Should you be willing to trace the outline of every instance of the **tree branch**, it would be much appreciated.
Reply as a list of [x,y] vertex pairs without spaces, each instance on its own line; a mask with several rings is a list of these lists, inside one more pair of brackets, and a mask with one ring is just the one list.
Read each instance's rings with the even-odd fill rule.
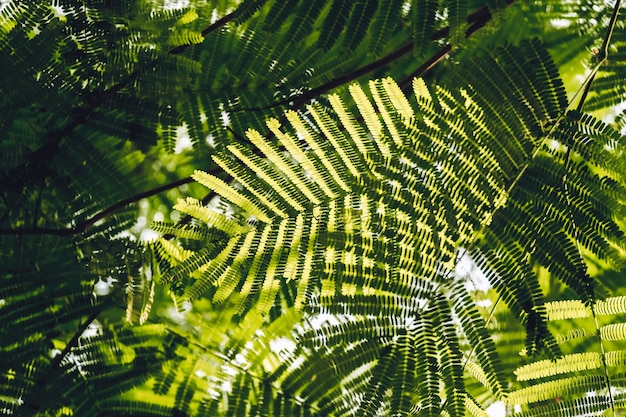
[[452,46],[449,44],[447,44],[434,54],[414,71],[410,75],[406,77],[398,83],[398,85],[402,91],[406,92],[407,88],[411,85],[413,79],[418,78],[422,76],[434,67],[444,59],[452,50]]
[[75,228],[77,233],[84,233],[97,222],[107,217],[116,211],[129,205],[139,201],[139,200],[153,196],[165,191],[193,182],[193,178],[189,177],[186,177],[147,191],[123,200],[121,200],[98,213],[85,221],[80,225]]
[[79,327],[72,337],[67,343],[62,352],[55,357],[50,368],[52,372],[59,367],[64,358],[68,355],[72,348],[76,347],[80,338],[90,325],[95,321],[97,317],[104,309],[104,304],[100,304],[92,313]]
[[35,381],[37,385],[23,400],[26,408],[31,409],[35,415],[41,408],[40,398],[48,383],[55,380],[55,373],[59,371],[59,368],[62,362],[76,345],[77,346],[80,339],[83,334],[91,324],[95,321],[97,317],[104,309],[104,304],[99,304],[92,313],[79,327],[72,337],[67,343],[64,348],[59,354],[55,356],[53,361],[44,373],[39,376]]
[[[398,83],[402,91],[406,91],[414,78],[418,78],[422,76],[445,58],[452,50],[452,45],[448,44],[436,52],[425,62],[408,76]],[[491,21],[492,15],[487,5],[469,15],[467,21],[470,25],[466,31],[465,38],[468,39],[475,33]],[[506,0],[506,6],[508,7],[513,4],[515,0]],[[449,27],[445,27],[445,31],[446,37],[449,32]]]
[[[220,28],[224,26],[231,21],[238,17],[238,16],[252,7],[252,2],[245,8],[241,9],[237,9],[229,14],[216,21],[208,27],[201,31],[201,35],[205,38],[211,33]],[[181,45],[174,48],[169,51],[169,54],[174,55],[182,53],[194,44],[187,44],[185,45]]]
[[62,229],[42,228],[38,227],[15,229],[4,229],[0,230],[0,235],[45,235],[68,236],[73,236],[87,232],[95,223],[107,217],[116,211],[142,199],[150,197],[185,184],[193,182],[193,178],[186,177],[158,187],[119,201],[108,207],[86,220],[80,223],[73,228]]
[[[320,86],[311,89],[298,96],[290,97],[281,100],[264,107],[252,108],[242,108],[234,110],[233,112],[257,111],[264,111],[273,108],[288,105],[294,109],[300,108],[304,104],[312,99],[333,89],[348,83],[354,81],[362,76],[379,69],[383,68],[398,59],[406,55],[414,49],[414,42],[410,41],[398,49],[379,59],[364,66],[342,75]],[[445,58],[452,50],[452,45],[447,45],[436,52],[408,77],[403,80],[399,85],[404,90],[403,86],[410,82],[414,77],[419,77],[431,69]],[[488,6],[484,6],[468,15],[467,22],[470,26],[465,33],[467,39],[480,29],[484,27],[492,18]],[[450,31],[449,25],[434,32],[431,37],[431,41],[435,41],[440,40],[448,36]],[[515,0],[506,0],[507,7],[514,3]]]

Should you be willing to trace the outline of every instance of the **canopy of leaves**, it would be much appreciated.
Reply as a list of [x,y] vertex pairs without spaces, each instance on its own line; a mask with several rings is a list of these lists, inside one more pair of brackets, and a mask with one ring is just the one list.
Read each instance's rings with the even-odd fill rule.
[[374,416],[417,415],[483,416],[500,406],[510,415],[619,415],[626,407],[626,355],[624,351],[626,303],[619,279],[626,247],[623,223],[626,198],[625,128],[626,30],[619,3],[595,1],[354,0],[128,1],[29,0],[0,2],[0,320],[0,414],[27,416]]

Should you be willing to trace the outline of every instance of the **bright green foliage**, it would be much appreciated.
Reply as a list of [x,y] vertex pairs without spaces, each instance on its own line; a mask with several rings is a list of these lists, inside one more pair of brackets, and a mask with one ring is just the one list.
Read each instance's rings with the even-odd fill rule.
[[[571,344],[574,339],[579,344],[581,339],[588,342],[589,346],[586,352],[568,354],[555,360],[540,360],[523,365],[513,372],[519,381],[534,381],[530,384],[511,393],[507,400],[512,404],[524,404],[535,403],[534,407],[523,415],[534,416],[558,411],[567,415],[582,415],[612,408],[624,408],[625,404],[624,394],[618,389],[607,390],[607,381],[613,387],[617,387],[624,383],[624,367],[626,354],[618,342],[625,340],[624,323],[601,324],[612,315],[625,313],[623,297],[610,297],[585,307],[576,300],[565,300],[546,304],[550,319],[554,321],[572,319],[574,328],[569,330],[567,335],[556,334],[556,338],[564,346]],[[556,397],[562,397],[558,404],[541,404],[541,402]],[[577,333],[575,339],[570,336]],[[589,391],[595,394],[589,397]]]
[[[230,240],[210,241],[202,259],[193,254],[162,274],[176,288],[189,285],[179,279],[196,276],[182,297],[193,300],[206,292],[218,303],[233,293],[241,315],[251,307],[265,315],[278,302],[279,288],[297,278],[294,306],[315,313],[331,313],[349,320],[307,332],[297,340],[306,347],[323,346],[330,351],[325,360],[343,364],[333,373],[339,387],[354,383],[354,391],[343,392],[342,407],[330,400],[340,394],[329,387],[317,392],[317,358],[299,352],[296,363],[275,378],[291,387],[296,374],[300,394],[309,401],[330,405],[322,411],[343,414],[354,408],[359,415],[375,415],[387,408],[392,414],[407,411],[416,404],[427,409],[440,395],[440,381],[445,388],[444,407],[450,415],[461,415],[466,398],[458,337],[451,314],[456,299],[467,300],[457,312],[468,329],[468,337],[482,348],[472,368],[494,392],[503,392],[503,376],[495,358],[495,347],[471,319],[473,308],[459,287],[451,299],[445,296],[452,288],[456,248],[469,248],[509,307],[527,325],[527,353],[541,351],[547,342],[552,356],[559,352],[547,328],[543,294],[532,265],[546,267],[588,302],[596,297],[592,279],[586,274],[576,244],[617,264],[620,256],[610,247],[623,245],[622,234],[610,216],[624,197],[619,187],[597,188],[601,178],[589,171],[591,157],[568,172],[564,157],[580,159],[574,139],[598,147],[594,155],[604,154],[601,166],[621,181],[621,151],[591,142],[589,123],[604,133],[601,140],[619,146],[619,135],[609,139],[608,127],[566,112],[565,92],[547,55],[537,42],[524,42],[520,47],[498,50],[490,57],[466,63],[453,90],[439,85],[431,91],[417,79],[418,109],[415,113],[394,82],[388,79],[370,83],[373,106],[357,85],[350,88],[368,130],[361,128],[336,95],[329,98],[341,126],[314,107],[309,109],[312,126],[293,113],[286,114],[295,132],[283,132],[276,120],[268,120],[269,129],[296,161],[290,161],[255,131],[247,131],[248,138],[272,165],[264,165],[257,155],[244,156],[233,145],[231,158],[240,159],[242,176],[233,175],[242,188],[226,188],[208,175],[197,173],[194,178],[243,210],[238,224],[223,214],[198,213],[195,201],[181,201],[175,207],[230,235]],[[273,190],[272,196],[255,205],[253,190]],[[572,193],[572,199],[545,197],[564,189]],[[583,229],[571,226],[572,216],[588,226]],[[528,258],[528,242],[538,242]]]
[[[184,7],[149,0],[39,1],[0,2],[0,380],[0,414],[27,416],[485,416],[495,401],[511,415],[619,415],[626,406],[625,300],[619,273],[623,265],[626,176],[623,111],[626,28],[613,6],[594,0],[574,2],[335,0],[292,0],[196,1]],[[158,234],[146,245],[147,225]],[[580,82],[584,62],[592,75]]]

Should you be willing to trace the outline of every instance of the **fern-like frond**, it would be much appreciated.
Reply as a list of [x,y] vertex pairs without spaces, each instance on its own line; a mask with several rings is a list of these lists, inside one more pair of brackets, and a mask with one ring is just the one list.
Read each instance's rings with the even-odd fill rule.
[[344,42],[347,50],[355,50],[365,37],[368,29],[377,9],[377,2],[363,1],[356,0],[351,12],[350,19],[345,29],[345,38]]
[[610,315],[621,314],[626,313],[626,296],[619,296],[617,297],[610,297],[603,300],[598,300],[595,306],[595,313],[602,315]]
[[576,372],[600,368],[602,365],[602,359],[600,354],[596,352],[585,352],[583,353],[569,354],[555,360],[557,361],[547,360],[539,361],[519,368],[515,371],[518,381],[524,381],[532,379],[539,379],[547,376],[551,376],[559,374]]
[[321,48],[328,50],[334,46],[347,22],[351,12],[357,3],[353,0],[347,1],[334,0],[331,5],[326,18],[320,31],[320,36],[318,40]]
[[545,309],[548,320],[560,320],[580,318],[590,317],[592,313],[591,309],[583,302],[579,300],[561,300],[559,301],[549,302],[545,304]]
[[411,28],[414,39],[414,47],[415,55],[419,56],[422,51],[425,50],[435,29],[436,12],[439,5],[439,0],[427,0],[425,1],[413,1],[410,9],[411,17]]
[[398,26],[402,20],[401,17],[403,2],[398,0],[378,0],[378,8],[373,17],[372,25],[369,36],[372,37],[371,45],[372,51],[376,54],[380,54],[394,31]]
[[[515,373],[519,381],[526,381],[526,385],[510,394],[507,401],[519,405],[528,404],[529,408],[522,414],[526,416],[548,415],[556,410],[569,415],[577,415],[620,408],[624,406],[622,391],[625,383],[623,367],[626,362],[626,354],[620,345],[611,342],[623,340],[625,326],[621,319],[623,311],[623,297],[610,297],[587,306],[581,300],[563,300],[546,303],[546,310],[551,324],[561,329],[566,321],[574,326],[565,335],[557,335],[557,340],[564,346],[571,346],[577,343],[586,347],[584,352],[567,354],[554,360],[537,360],[517,368]],[[558,404],[549,404],[550,400],[558,398]],[[609,323],[600,325],[600,318]],[[597,395],[590,398],[589,392],[593,392]],[[585,330],[591,328],[595,331]]]
[[457,44],[463,41],[465,36],[465,30],[468,7],[468,2],[463,0],[448,0],[446,3],[450,28],[451,39],[454,44]]
[[[185,2],[132,0],[0,1],[0,321],[0,414],[50,416],[240,416],[366,415],[485,416],[484,407],[500,400],[518,415],[596,415],[626,407],[625,299],[606,290],[617,286],[626,246],[623,231],[626,173],[622,113],[611,126],[579,111],[570,111],[562,81],[546,49],[538,40],[518,42],[532,32],[547,40],[564,68],[592,47],[606,19],[606,6],[599,0],[560,2],[370,0],[262,0]],[[617,20],[611,43],[591,65],[605,58],[592,83],[584,83],[586,109],[606,110],[623,100],[624,23]],[[138,241],[149,236],[144,220],[168,216],[161,205],[206,186],[207,198],[182,198],[169,218],[182,217],[177,225],[157,222],[153,228],[163,236],[151,244],[151,258]],[[476,261],[490,288],[483,296],[472,291],[478,281],[459,273],[468,257]],[[406,98],[407,76],[426,70],[427,78],[413,81],[415,96]],[[506,46],[478,52],[475,46],[496,38]],[[359,79],[382,76],[404,79],[399,86],[390,78],[346,86]],[[491,21],[478,42],[464,40]],[[195,149],[174,157],[165,152],[183,150],[188,139]],[[564,83],[571,87],[574,70],[565,70]],[[166,307],[170,294],[180,311]],[[502,13],[513,2],[511,21]],[[489,315],[479,306],[495,302]],[[169,284],[172,295],[154,284]],[[430,59],[423,55],[441,47]]]
[[[447,414],[461,415],[466,401],[458,336],[448,318],[449,301],[437,292],[455,263],[457,248],[474,245],[476,232],[480,238],[477,255],[503,300],[519,315],[530,330],[530,350],[549,340],[541,290],[527,257],[525,234],[540,232],[556,252],[536,243],[555,269],[555,274],[581,293],[587,291],[569,276],[578,266],[572,244],[551,228],[530,223],[526,218],[544,219],[532,210],[535,203],[541,213],[554,213],[553,226],[571,231],[567,206],[558,196],[558,168],[543,149],[545,126],[561,115],[565,99],[553,67],[538,43],[530,42],[472,64],[474,71],[464,87],[455,91],[440,87],[432,94],[421,86],[417,113],[390,79],[370,83],[375,108],[358,87],[350,88],[366,126],[359,125],[338,96],[329,97],[341,126],[315,107],[310,108],[313,125],[292,112],[286,115],[295,133],[284,130],[275,119],[267,124],[286,153],[251,129],[247,135],[267,161],[239,145],[229,146],[232,157],[218,154],[214,159],[240,183],[240,190],[202,174],[196,174],[216,192],[260,221],[252,226],[215,216],[191,201],[178,206],[208,225],[231,235],[226,246],[212,244],[201,257],[193,256],[173,268],[170,277],[196,273],[197,280],[185,293],[192,300],[208,290],[214,301],[224,301],[237,290],[240,316],[256,305],[259,312],[268,315],[282,286],[299,276],[295,304],[300,309],[319,297],[323,310],[337,314],[357,314],[357,321],[343,323],[326,336],[304,335],[344,357],[351,351],[342,345],[354,333],[353,343],[368,349],[352,360],[351,370],[366,366],[369,371],[358,380],[371,382],[362,410],[406,409],[421,403],[428,408],[439,395],[439,380],[444,382]],[[473,305],[463,286],[456,287],[455,297],[465,300],[461,323],[470,343],[476,345],[474,375],[498,395],[504,393],[502,369],[497,360],[497,352],[478,315],[466,312]],[[537,178],[550,179],[552,175],[555,198],[539,204],[541,190],[533,188]],[[388,306],[379,312],[391,322],[369,325],[366,316],[377,306]],[[379,341],[374,345],[365,344],[366,328],[386,333],[371,335]],[[417,398],[406,397],[399,387],[413,384]],[[371,363],[372,349],[380,349],[382,359]],[[388,400],[380,394],[386,386],[394,387]],[[504,103],[506,113],[490,105],[497,100]],[[285,382],[295,377],[293,368],[284,374]],[[418,381],[411,373],[416,366],[422,376]],[[511,287],[506,282],[513,279],[523,284]],[[457,122],[453,114],[464,114]],[[437,337],[424,336],[436,331]]]
[[506,391],[505,384],[505,376],[502,371],[502,367],[495,344],[490,335],[484,321],[480,316],[477,310],[475,303],[471,298],[463,284],[459,283],[454,290],[453,298],[455,302],[454,308],[460,310],[459,318],[469,345],[472,349],[473,357],[468,358],[465,367],[470,374],[498,397],[502,397]]
[[604,378],[600,375],[589,375],[587,376],[574,376],[561,379],[542,382],[510,393],[507,400],[511,404],[525,404],[555,399],[564,395],[568,395],[599,391],[604,387]]
[[[284,150],[251,129],[246,135],[266,160],[239,145],[229,145],[230,154],[216,155],[215,160],[240,182],[237,187],[198,176],[221,196],[243,209],[242,216],[228,221],[191,201],[179,207],[230,236],[228,243],[212,243],[201,257],[193,256],[174,267],[169,280],[184,282],[184,273],[196,278],[185,297],[195,299],[208,290],[214,301],[224,302],[237,291],[238,314],[243,317],[255,304],[259,313],[268,314],[279,301],[280,288],[299,277],[293,301],[286,292],[284,301],[313,312],[351,316],[355,319],[305,333],[302,342],[323,345],[339,358],[347,357],[352,349],[361,349],[337,381],[351,380],[354,369],[368,369],[354,381],[353,402],[358,398],[365,413],[423,407],[426,414],[439,414],[435,398],[445,394],[444,408],[449,415],[461,415],[466,399],[459,339],[448,315],[453,297],[465,335],[476,351],[468,357],[468,372],[499,396],[506,391],[496,349],[462,284],[448,296],[440,292],[457,260],[457,249],[468,247],[504,301],[528,328],[527,352],[531,353],[547,345],[555,355],[559,350],[547,327],[548,318],[571,315],[572,306],[545,305],[535,266],[543,265],[588,302],[595,302],[596,295],[578,250],[579,244],[601,258],[616,260],[622,237],[609,214],[621,196],[621,166],[608,150],[601,160],[575,164],[564,161],[563,146],[578,150],[570,138],[595,136],[605,144],[607,127],[586,119],[579,129],[564,112],[566,99],[555,69],[539,43],[533,41],[496,51],[472,63],[459,88],[429,87],[417,81],[419,111],[415,111],[391,79],[371,82],[371,102],[358,86],[350,89],[365,124],[361,125],[337,95],[329,98],[339,123],[315,106],[309,108],[312,121],[291,112],[285,115],[294,131],[271,119],[267,125]],[[304,382],[318,374],[314,358],[297,359],[299,353],[292,358],[294,368],[283,368],[276,378],[292,388],[304,383],[314,403],[321,394]],[[598,369],[585,360],[583,365],[536,366],[554,373]],[[602,176],[586,166],[600,167],[614,183],[601,192]],[[399,391],[412,383],[413,397]],[[392,387],[389,396],[381,396],[382,386]],[[565,135],[562,129],[576,129],[576,135]],[[384,318],[380,323],[371,323],[372,316]]]

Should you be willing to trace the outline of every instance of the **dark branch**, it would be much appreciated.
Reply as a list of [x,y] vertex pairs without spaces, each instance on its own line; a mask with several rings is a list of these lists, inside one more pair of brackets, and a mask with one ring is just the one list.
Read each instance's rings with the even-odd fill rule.
[[[249,6],[243,9],[238,9],[216,21],[208,27],[201,32],[202,36],[206,38],[209,34],[222,27],[239,16],[241,14],[249,9],[253,5],[250,2]],[[194,44],[187,44],[185,45],[181,45],[174,48],[169,51],[169,55],[174,55],[182,53]]]
[[56,381],[56,375],[60,370],[59,368],[62,362],[68,355],[72,349],[78,346],[78,342],[85,331],[96,319],[99,314],[104,310],[104,304],[99,304],[92,313],[79,327],[72,337],[67,343],[62,352],[56,355],[50,366],[44,373],[40,375],[36,381],[37,387],[31,391],[23,401],[25,405],[28,409],[33,410],[33,415],[37,413],[41,408],[40,398],[46,389],[46,385],[52,381]]
[[[414,47],[414,42],[410,41],[398,49],[379,59],[364,66],[342,75],[322,85],[309,90],[298,96],[288,97],[279,101],[263,107],[253,108],[242,108],[234,110],[234,112],[257,111],[264,111],[269,109],[288,105],[293,109],[297,109],[312,99],[333,89],[349,83],[367,74],[379,69],[383,68],[412,51]],[[443,48],[436,52],[415,71],[408,77],[400,83],[400,87],[404,90],[403,85],[406,85],[412,78],[421,76],[432,68],[451,52],[452,48],[449,44],[443,47]],[[467,22],[470,25],[466,32],[467,39],[484,26],[492,19],[492,15],[487,5],[468,15]],[[434,32],[430,39],[434,41],[440,40],[448,36],[451,28],[447,26]],[[510,6],[516,0],[507,0],[505,5]]]
[[449,44],[443,47],[433,55],[412,73],[401,81],[398,84],[401,90],[406,92],[407,88],[411,85],[411,83],[414,78],[418,78],[422,76],[434,67],[446,57],[452,50],[452,46]]
[[621,5],[621,0],[616,0],[611,17],[604,40],[599,53],[598,60],[600,63],[608,58],[608,50],[611,40],[612,36],[614,32]]
[[192,177],[186,177],[150,190],[120,201],[108,207],[87,220],[80,225],[76,227],[76,233],[84,233],[97,222],[107,217],[111,214],[118,210],[136,202],[142,199],[147,198],[168,190],[193,182]]
[[[414,78],[418,78],[422,76],[445,58],[452,50],[452,45],[446,45],[436,52],[425,62],[408,76],[399,82],[399,87],[406,92],[411,83]],[[467,21],[470,25],[466,31],[465,38],[468,39],[475,33],[491,21],[492,15],[487,5],[469,15]],[[506,3],[507,7],[513,4],[515,0],[507,0]],[[443,29],[446,37],[449,32],[449,26]]]
[[193,182],[192,177],[187,177],[158,187],[119,201],[110,206],[88,219],[82,222],[73,228],[63,229],[42,228],[38,227],[17,229],[8,229],[0,230],[0,235],[45,235],[68,236],[73,236],[87,232],[95,223],[107,217],[118,210],[121,209],[142,199],[150,197],[185,184]]
[[68,342],[62,352],[55,357],[51,365],[50,370],[53,372],[59,367],[64,358],[68,355],[72,348],[76,347],[80,338],[90,325],[95,321],[97,317],[104,309],[104,304],[100,304],[92,313],[79,327],[72,337]]

